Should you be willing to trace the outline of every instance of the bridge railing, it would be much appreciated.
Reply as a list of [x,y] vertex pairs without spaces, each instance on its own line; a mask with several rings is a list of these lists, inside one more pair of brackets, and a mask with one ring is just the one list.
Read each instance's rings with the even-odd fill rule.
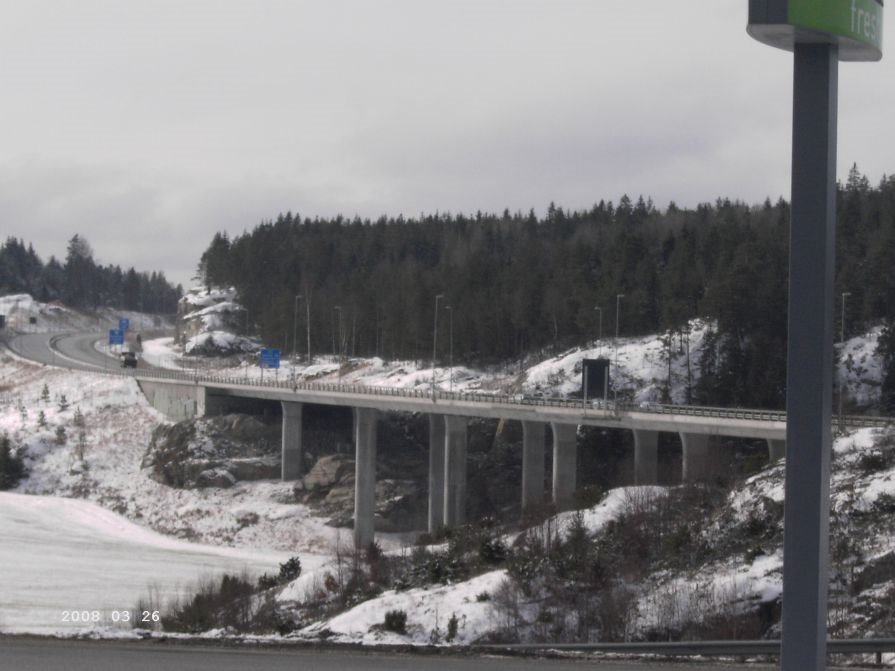
[[[616,401],[599,399],[589,400],[482,391],[447,391],[415,388],[409,389],[300,380],[292,376],[263,380],[237,376],[212,374],[206,372],[163,369],[110,369],[103,371],[109,374],[151,380],[193,384],[225,385],[234,387],[275,389],[297,393],[304,391],[414,399],[431,399],[433,403],[448,401],[527,407],[578,409],[585,414],[608,417],[639,413],[743,420],[782,423],[786,421],[786,412],[760,409],[726,408],[645,402]],[[851,415],[842,417],[842,428],[882,427],[895,423],[895,418]],[[841,419],[834,415],[832,424],[838,427]]]

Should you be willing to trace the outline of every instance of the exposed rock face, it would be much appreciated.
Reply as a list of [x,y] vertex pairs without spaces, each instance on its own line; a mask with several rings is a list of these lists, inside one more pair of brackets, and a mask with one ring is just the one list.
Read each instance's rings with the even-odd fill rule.
[[[320,457],[305,477],[296,483],[294,489],[296,500],[311,505],[319,511],[330,516],[329,524],[336,526],[351,526],[353,517],[355,470],[355,460],[345,455],[336,454]],[[407,479],[395,479],[387,466],[379,464],[375,493],[376,498],[375,527],[377,531],[393,532],[413,529],[425,524],[427,511],[426,492],[425,484]]]
[[141,466],[150,469],[150,476],[162,483],[181,488],[213,487],[228,487],[240,480],[253,480],[275,478],[280,476],[280,428],[278,424],[268,425],[248,415],[233,414],[217,417],[197,419],[156,427]]

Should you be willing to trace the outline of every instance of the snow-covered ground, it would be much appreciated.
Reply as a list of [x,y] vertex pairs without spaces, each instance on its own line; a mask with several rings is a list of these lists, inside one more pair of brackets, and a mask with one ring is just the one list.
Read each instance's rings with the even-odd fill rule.
[[288,559],[288,553],[265,550],[254,551],[191,543],[153,532],[91,502],[50,496],[35,496],[0,492],[0,609],[0,632],[55,634],[120,624],[123,629],[140,599],[152,594],[168,601],[205,579],[226,572],[238,574],[246,571],[251,575],[277,571],[278,563]]
[[[208,573],[224,570],[271,570],[286,557],[299,554],[305,573],[280,593],[281,602],[300,602],[331,568],[334,551],[350,542],[349,533],[328,527],[307,508],[294,502],[291,484],[274,481],[239,483],[229,489],[177,490],[150,479],[139,467],[154,427],[165,419],[148,405],[133,381],[37,366],[0,351],[0,428],[23,450],[30,473],[13,494],[0,496],[0,570],[5,578],[0,589],[0,630],[46,632],[61,629],[63,610],[131,609],[152,581],[167,595]],[[519,372],[438,367],[435,374],[438,388],[562,396],[579,390],[582,359],[602,356],[618,361],[622,391],[635,400],[658,400],[667,388],[673,401],[685,399],[688,380],[698,375],[697,361],[708,325],[698,320],[691,323],[688,341],[644,337],[601,342],[567,352]],[[492,606],[478,595],[495,591],[506,577],[501,569],[453,585],[385,593],[302,631],[304,637],[325,631],[344,641],[430,643],[433,631],[444,631],[452,614],[459,618],[458,642],[470,641],[495,625]],[[780,593],[782,558],[778,549],[771,548],[747,562],[739,558],[704,566],[689,576],[656,574],[638,598],[638,626],[648,630],[670,610],[678,614],[707,607],[706,593],[718,602],[732,598],[744,604],[770,600]],[[332,357],[317,356],[311,366],[287,361],[277,375],[300,379],[429,390],[433,370],[418,363],[349,358],[342,366]],[[864,403],[878,394],[880,375],[875,332],[847,341],[842,366],[852,397]],[[96,321],[19,296],[0,299],[0,310],[23,328],[52,331],[96,327]],[[851,470],[834,474],[834,507],[855,504],[870,511],[879,499],[895,496],[895,472],[883,469],[859,483]],[[750,479],[730,495],[728,505],[735,524],[753,513],[758,501],[782,501],[782,467],[778,464]],[[613,489],[601,503],[583,512],[582,520],[591,533],[598,533],[639,497],[660,498],[668,494],[665,488]],[[144,358],[152,364],[173,368],[183,366],[182,354],[170,339],[144,341]],[[847,464],[872,447],[877,435],[867,430],[836,441],[839,462]],[[410,627],[406,637],[381,631],[382,613],[394,609],[406,610]],[[386,552],[407,551],[406,537],[379,534],[378,540]],[[255,379],[262,376],[256,365],[243,365],[220,372]],[[571,522],[571,513],[563,513],[547,523],[561,530]],[[872,548],[875,557],[892,550],[893,542],[880,540]],[[83,440],[74,424],[75,414],[83,416]],[[58,438],[58,427],[66,428],[65,441]],[[102,591],[96,581],[109,581]]]

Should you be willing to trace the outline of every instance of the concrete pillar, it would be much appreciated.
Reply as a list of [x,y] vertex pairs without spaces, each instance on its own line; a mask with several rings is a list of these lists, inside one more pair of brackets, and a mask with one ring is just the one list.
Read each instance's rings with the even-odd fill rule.
[[683,466],[681,479],[685,482],[694,482],[698,480],[703,480],[708,476],[709,438],[708,434],[689,434],[681,433]]
[[553,477],[552,481],[553,497],[553,503],[559,511],[571,509],[576,488],[577,462],[577,424],[563,424],[552,422],[551,426],[553,435]]
[[634,434],[635,451],[634,460],[634,477],[636,485],[655,485],[658,481],[658,472],[657,455],[658,431],[639,430],[635,429]]
[[356,548],[366,548],[374,539],[375,484],[376,480],[376,446],[378,413],[376,409],[362,408],[354,408],[354,416],[356,452],[354,527],[354,540]]
[[445,470],[444,505],[444,525],[449,528],[464,524],[466,517],[466,483],[467,467],[466,463],[467,441],[467,417],[445,416]]
[[541,422],[523,421],[522,497],[522,509],[523,513],[542,506],[544,498],[544,478],[545,474],[544,459],[546,424]]
[[429,470],[428,485],[429,489],[428,510],[428,532],[433,534],[443,527],[445,517],[444,513],[445,495],[445,420],[442,415],[429,414]]
[[773,463],[785,457],[786,447],[786,441],[781,439],[767,439],[769,454],[769,462]]
[[281,479],[285,481],[298,479],[302,474],[302,461],[303,457],[302,446],[302,411],[303,407],[301,403],[283,401],[282,406],[282,424]]

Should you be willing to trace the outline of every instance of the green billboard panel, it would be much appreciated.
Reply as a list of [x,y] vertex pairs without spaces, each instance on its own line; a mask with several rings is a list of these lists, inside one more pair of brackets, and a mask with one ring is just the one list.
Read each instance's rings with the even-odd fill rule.
[[759,41],[777,47],[792,50],[794,43],[831,43],[839,46],[839,60],[854,61],[878,61],[882,55],[883,21],[883,0],[749,0],[749,34]]

